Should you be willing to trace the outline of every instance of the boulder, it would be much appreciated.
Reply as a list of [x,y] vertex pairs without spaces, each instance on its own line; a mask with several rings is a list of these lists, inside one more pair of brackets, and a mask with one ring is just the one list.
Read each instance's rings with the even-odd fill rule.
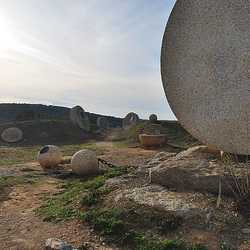
[[177,0],[168,20],[162,42],[161,59],[161,72],[163,85],[168,102],[175,116],[188,132],[205,144],[228,153],[246,155],[250,154],[249,124],[250,110],[249,71],[249,3],[245,0],[210,1]]
[[123,122],[122,126],[123,130],[127,130],[133,126],[139,123],[139,116],[136,114],[132,112],[130,112],[130,114],[129,112],[123,120]]
[[180,217],[184,219],[188,219],[193,217],[202,216],[201,212],[198,207],[190,202],[186,201],[186,197],[185,197],[180,193],[170,191],[165,188],[158,185],[153,185],[153,184],[149,186],[123,190],[116,195],[114,201],[118,204],[124,200],[127,200],[135,202],[138,204],[146,206],[156,210],[164,212],[166,215]]
[[62,155],[58,147],[57,147],[53,145],[47,145],[40,149],[40,150],[38,153],[38,161],[41,166],[45,168],[53,167],[57,166],[61,163],[62,157]]
[[78,249],[74,247],[68,243],[56,238],[48,238],[45,242],[45,249],[48,250],[75,250]]
[[108,120],[104,117],[98,117],[97,122],[97,126],[101,127],[102,128],[108,130],[109,128],[109,124]]
[[9,142],[15,142],[19,141],[23,138],[23,134],[22,130],[16,127],[13,127],[6,129],[3,131],[1,136],[4,141]]
[[92,151],[85,149],[83,149],[74,154],[71,160],[71,167],[73,172],[78,175],[82,176],[86,176],[91,175],[97,173],[99,168],[99,164],[97,156]]
[[[227,168],[227,164],[222,162],[218,157],[217,151],[205,146],[197,147],[180,153],[173,157],[148,170],[151,182],[161,185],[168,188],[176,188],[182,190],[207,191],[215,194],[219,194],[219,187],[221,184],[221,193],[227,195],[232,195],[232,191],[226,183],[225,180],[230,183],[234,183],[233,177],[230,173],[229,169],[230,165]],[[240,182],[242,177],[242,168],[240,167],[237,168],[232,169]],[[245,169],[245,170],[250,172],[250,169]]]
[[84,112],[83,108],[80,106],[76,106],[70,109],[70,120],[74,123],[78,124],[79,127],[87,131],[89,131],[90,127],[90,122],[88,117]]

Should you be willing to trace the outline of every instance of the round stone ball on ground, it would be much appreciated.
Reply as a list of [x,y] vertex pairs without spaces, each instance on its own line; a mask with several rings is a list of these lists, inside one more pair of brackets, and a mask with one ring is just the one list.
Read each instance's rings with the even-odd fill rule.
[[59,165],[62,159],[62,155],[58,147],[57,147],[53,145],[47,145],[40,149],[40,150],[38,153],[38,161],[41,166],[45,168],[54,167]]
[[91,175],[97,173],[99,168],[99,164],[97,156],[92,151],[85,149],[83,149],[74,154],[71,161],[71,167],[73,172],[78,175],[82,176],[86,176]]

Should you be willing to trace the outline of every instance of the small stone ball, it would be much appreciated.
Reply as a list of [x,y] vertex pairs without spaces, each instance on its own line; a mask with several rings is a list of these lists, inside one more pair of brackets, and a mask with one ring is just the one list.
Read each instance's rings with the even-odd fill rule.
[[58,147],[57,147],[53,145],[47,145],[40,149],[39,153],[38,154],[38,161],[41,166],[45,168],[52,167],[59,165],[62,159],[62,155]]
[[73,172],[78,175],[82,176],[86,176],[91,175],[97,173],[99,168],[99,164],[97,156],[92,151],[85,149],[84,149],[75,153],[72,158],[71,163],[71,167]]
[[149,117],[149,121],[152,122],[156,122],[157,120],[157,115],[153,114],[152,113]]

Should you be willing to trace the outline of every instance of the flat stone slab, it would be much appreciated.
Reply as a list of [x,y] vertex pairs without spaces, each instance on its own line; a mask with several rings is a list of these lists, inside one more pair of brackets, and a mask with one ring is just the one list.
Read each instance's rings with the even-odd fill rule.
[[209,0],[204,1],[190,0],[177,0],[167,24],[162,44],[161,59],[161,72],[163,85],[167,99],[172,110],[179,121],[193,136],[208,145],[228,153],[246,155],[250,155],[250,96],[249,73],[249,50],[250,24],[249,20],[250,6],[249,1],[243,0],[229,0],[225,1]]
[[169,215],[180,217],[184,219],[187,219],[201,215],[198,207],[191,203],[187,202],[184,196],[180,193],[170,191],[163,187],[156,185],[151,184],[150,186],[142,187],[140,188],[128,189],[117,194],[116,199],[115,197],[115,202],[119,202],[124,199],[136,202],[142,205],[144,205],[160,211],[163,211]]
[[172,157],[154,167],[149,169],[149,174],[151,182],[161,185],[168,188],[175,188],[182,190],[204,191],[216,194],[219,194],[219,187],[221,184],[221,193],[227,195],[233,195],[231,188],[229,187],[227,183],[234,185],[234,181],[230,171],[232,171],[240,183],[242,183],[241,178],[244,177],[244,172],[250,174],[250,167],[248,163],[238,163],[234,166],[229,163],[223,162],[214,156],[218,153],[214,150],[204,146],[197,147],[181,152],[174,157]]

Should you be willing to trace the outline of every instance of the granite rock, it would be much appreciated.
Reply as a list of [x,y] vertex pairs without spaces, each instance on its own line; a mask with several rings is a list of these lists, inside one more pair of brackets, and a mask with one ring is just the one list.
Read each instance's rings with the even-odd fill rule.
[[249,19],[250,5],[248,0],[229,0],[225,1],[209,0],[205,1],[193,0],[177,0],[168,21],[163,38],[161,54],[161,72],[163,85],[168,102],[175,115],[184,128],[203,143],[228,153],[246,155],[250,155],[250,141],[249,137],[250,119],[249,50],[250,24]]

